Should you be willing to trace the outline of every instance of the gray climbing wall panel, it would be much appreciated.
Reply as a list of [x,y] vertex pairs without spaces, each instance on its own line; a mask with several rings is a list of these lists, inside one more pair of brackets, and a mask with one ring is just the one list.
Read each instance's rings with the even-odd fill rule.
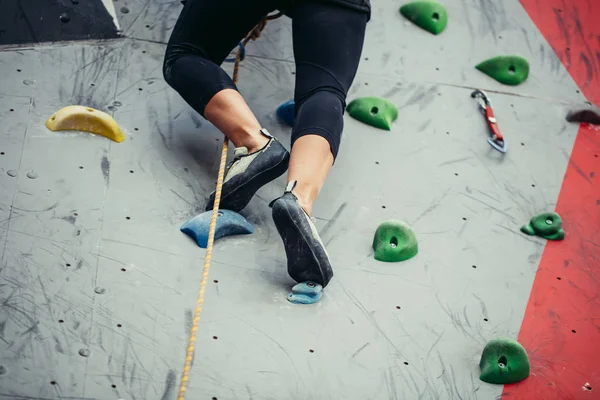
[[[505,0],[489,6],[476,1],[446,1],[451,20],[446,32],[436,38],[403,21],[392,1],[377,2],[368,30],[363,61],[349,97],[380,95],[397,104],[400,114],[391,132],[375,130],[346,116],[342,152],[314,209],[319,229],[333,260],[336,274],[320,305],[305,307],[292,306],[284,299],[292,283],[285,270],[285,254],[266,205],[284,189],[285,176],[262,189],[243,213],[256,228],[253,235],[222,239],[216,243],[188,394],[190,399],[490,399],[498,396],[503,388],[478,381],[478,358],[487,340],[502,334],[516,338],[545,241],[522,235],[517,229],[533,215],[554,207],[577,129],[563,120],[570,103],[582,101],[576,86],[516,0]],[[145,41],[166,41],[180,9],[179,3],[153,1],[115,4],[130,9],[119,17],[126,39],[98,43],[62,44],[0,52],[0,119],[0,304],[0,364],[6,369],[0,377],[0,398],[75,399],[175,399],[205,253],[177,229],[201,209],[214,186],[222,140],[219,132],[194,112],[162,79],[164,44]],[[288,145],[290,131],[274,118],[275,107],[292,97],[294,80],[289,19],[271,22],[260,41],[250,44],[241,71],[239,88],[263,125]],[[48,132],[43,122],[57,108],[80,103],[113,113],[128,138],[119,144],[89,134]],[[420,241],[420,255],[399,265],[375,262],[370,245],[377,224],[387,218],[403,219],[413,227]],[[504,52],[516,52],[530,59],[533,74],[523,86],[506,88],[472,68],[477,62]],[[475,87],[504,92],[492,94],[496,115],[510,145],[504,157],[489,147],[485,123],[469,93]]]

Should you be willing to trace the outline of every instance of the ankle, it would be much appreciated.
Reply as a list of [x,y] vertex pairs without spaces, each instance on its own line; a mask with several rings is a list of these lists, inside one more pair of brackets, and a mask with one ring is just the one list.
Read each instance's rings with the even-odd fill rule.
[[295,189],[291,192],[296,196],[298,204],[303,208],[306,213],[310,216],[312,215],[312,209],[314,201],[314,199],[307,193],[301,190],[300,190]]
[[245,129],[235,138],[237,139],[233,144],[237,147],[245,147],[248,149],[248,153],[253,153],[262,149],[268,142],[269,138],[264,135],[260,132],[260,128],[254,128],[249,129]]

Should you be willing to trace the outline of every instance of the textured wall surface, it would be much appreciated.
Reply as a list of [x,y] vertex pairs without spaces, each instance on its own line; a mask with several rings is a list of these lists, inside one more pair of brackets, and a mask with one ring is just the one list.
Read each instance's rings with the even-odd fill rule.
[[[388,0],[375,3],[360,69],[348,98],[377,95],[391,100],[400,110],[392,131],[379,131],[346,116],[341,154],[314,208],[317,224],[332,259],[336,274],[319,305],[296,307],[285,300],[293,281],[287,276],[285,254],[267,205],[284,190],[285,176],[262,188],[242,214],[256,227],[253,235],[221,239],[216,243],[187,399],[493,399],[501,395],[503,386],[481,383],[477,361],[486,342],[497,336],[517,337],[546,241],[521,234],[518,229],[536,213],[554,210],[579,126],[565,122],[567,109],[586,100],[565,68],[517,0],[504,0],[491,4],[473,0],[446,0],[450,18],[447,31],[436,37],[403,20],[396,3]],[[185,103],[162,79],[162,59],[167,39],[182,6],[176,1],[149,0],[132,2],[117,1],[114,8],[128,7],[128,13],[118,12],[123,40],[49,45],[0,51],[0,358],[0,399],[176,399],[205,251],[178,230],[182,223],[202,210],[216,178],[223,135]],[[294,69],[289,18],[271,22],[258,42],[250,44],[241,71],[239,88],[263,125],[289,146],[290,129],[277,122],[274,109],[293,95]],[[50,132],[43,124],[51,113],[70,104],[83,104],[112,113],[128,138],[119,144],[85,133]],[[393,217],[410,223],[419,238],[420,255],[402,264],[384,264],[373,260],[372,236],[379,223]],[[531,61],[531,78],[516,88],[501,85],[473,68],[479,61],[504,53],[518,53]],[[503,156],[488,146],[486,124],[470,94],[474,87],[488,90],[510,151]]]

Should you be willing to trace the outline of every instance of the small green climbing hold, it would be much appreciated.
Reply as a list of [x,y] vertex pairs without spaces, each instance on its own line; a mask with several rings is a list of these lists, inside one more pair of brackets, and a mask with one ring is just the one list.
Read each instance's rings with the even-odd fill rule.
[[400,13],[416,25],[429,32],[436,35],[442,32],[446,28],[448,18],[446,9],[442,4],[435,1],[426,0],[422,1],[416,1],[405,4],[400,9]]
[[415,233],[408,225],[401,221],[393,220],[388,220],[379,225],[375,233],[372,247],[375,251],[375,259],[379,261],[390,262],[397,262],[407,260],[415,256],[418,252],[418,245]]
[[392,122],[396,120],[398,116],[398,111],[394,104],[385,99],[376,97],[362,97],[354,100],[347,106],[347,110],[350,116],[364,123],[381,129],[390,130]]
[[475,68],[486,74],[501,83],[508,85],[519,85],[527,79],[530,69],[528,61],[524,58],[519,56],[508,55],[506,56],[498,56],[484,61],[478,64]]
[[516,341],[505,337],[499,337],[488,342],[485,347],[482,353],[479,365],[481,370],[480,380],[488,383],[503,384],[516,383],[528,377],[530,373],[530,366],[527,354],[523,346]]
[[562,228],[562,218],[556,213],[542,213],[533,217],[528,224],[521,227],[521,231],[526,234],[533,236],[535,235],[550,240],[563,240],[566,234]]

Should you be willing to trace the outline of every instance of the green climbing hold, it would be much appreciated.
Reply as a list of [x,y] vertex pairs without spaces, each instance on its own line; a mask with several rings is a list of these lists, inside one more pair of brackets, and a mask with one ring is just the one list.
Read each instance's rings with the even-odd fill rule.
[[562,228],[562,218],[556,213],[544,213],[534,216],[530,221],[530,223],[521,227],[521,231],[526,234],[533,236],[537,236],[545,238],[549,240],[563,240],[566,234]]
[[524,57],[508,55],[509,56],[500,56],[489,59],[478,64],[474,67],[501,83],[508,85],[519,85],[527,79],[530,69],[528,61]]
[[418,252],[418,245],[415,233],[408,225],[401,221],[393,220],[388,220],[379,225],[375,233],[373,244],[373,248],[375,251],[375,259],[379,261],[390,262],[397,262],[407,260],[415,256]]
[[400,9],[400,13],[416,25],[429,32],[436,35],[442,32],[446,28],[448,16],[445,7],[437,1],[425,0],[423,1],[416,1],[405,4]]
[[516,383],[528,377],[530,373],[530,366],[527,354],[523,346],[516,341],[509,338],[499,337],[487,343],[482,353],[479,365],[481,370],[480,380],[488,383],[503,384]]
[[396,120],[398,116],[398,111],[394,104],[388,100],[376,97],[364,97],[353,100],[347,107],[347,110],[350,116],[364,123],[381,129],[390,130],[392,122]]

